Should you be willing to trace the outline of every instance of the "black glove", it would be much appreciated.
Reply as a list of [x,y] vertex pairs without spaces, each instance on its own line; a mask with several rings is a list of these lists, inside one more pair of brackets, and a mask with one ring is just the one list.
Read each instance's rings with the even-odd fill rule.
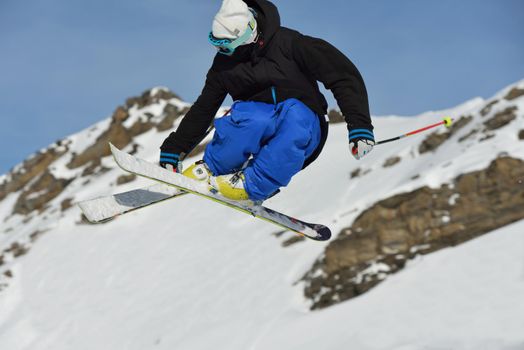
[[164,168],[170,170],[174,172],[178,172],[179,155],[175,153],[172,153],[161,151],[159,165]]
[[356,129],[350,130],[348,135],[349,139],[349,144],[352,155],[358,160],[360,159],[370,152],[375,144],[374,135],[372,131],[368,129],[358,128],[360,129]]

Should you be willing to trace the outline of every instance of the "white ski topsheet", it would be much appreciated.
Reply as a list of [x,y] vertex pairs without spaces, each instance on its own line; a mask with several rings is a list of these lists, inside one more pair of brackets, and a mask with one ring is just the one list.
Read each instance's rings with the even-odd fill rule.
[[117,164],[123,169],[129,172],[155,180],[166,184],[170,184],[184,190],[206,197],[210,199],[265,220],[310,238],[317,240],[326,240],[330,238],[331,234],[328,228],[322,225],[312,224],[306,223],[270,209],[263,206],[255,205],[250,201],[234,201],[209,191],[207,183],[196,181],[180,174],[169,171],[155,164],[151,163],[119,150],[114,145],[110,144],[111,150]]
[[133,210],[177,196],[185,193],[177,188],[159,183],[146,187],[109,196],[101,197],[77,203],[88,220],[93,223],[101,222]]

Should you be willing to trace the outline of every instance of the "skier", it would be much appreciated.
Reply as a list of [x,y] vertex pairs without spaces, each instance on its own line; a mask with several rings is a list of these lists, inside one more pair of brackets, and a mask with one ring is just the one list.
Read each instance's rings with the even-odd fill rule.
[[182,172],[185,176],[210,183],[211,188],[228,198],[236,200],[250,200],[259,203],[275,194],[290,182],[292,176],[312,163],[320,154],[328,134],[328,124],[326,120],[327,102],[319,90],[317,80],[333,93],[347,124],[350,150],[355,158],[359,159],[371,151],[374,145],[374,137],[365,85],[359,72],[352,62],[336,48],[324,40],[311,37],[281,26],[279,13],[275,5],[268,0],[224,0],[214,19],[208,41],[218,50],[210,69],[202,92],[177,129],[168,136],[161,146],[160,165],[174,171],[178,171],[178,162],[200,142],[226,96],[230,94],[235,101],[228,115],[214,121],[215,131],[212,141],[207,145],[203,159]]

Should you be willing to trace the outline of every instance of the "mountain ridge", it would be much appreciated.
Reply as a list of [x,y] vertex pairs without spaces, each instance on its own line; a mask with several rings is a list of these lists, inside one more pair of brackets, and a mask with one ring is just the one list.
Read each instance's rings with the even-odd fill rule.
[[[60,313],[66,321],[54,320],[60,335],[75,342],[69,324],[83,327],[90,322],[108,325],[89,309],[126,304],[108,315],[108,320],[121,323],[128,318],[127,309],[141,313],[147,319],[159,317],[170,327],[154,324],[164,336],[158,346],[198,343],[198,329],[209,328],[208,338],[216,340],[222,328],[229,334],[235,327],[245,330],[245,336],[261,335],[259,327],[270,327],[284,310],[309,316],[309,309],[340,310],[343,301],[363,293],[403,274],[392,265],[409,266],[428,253],[454,246],[463,241],[457,214],[464,213],[464,220],[475,220],[468,216],[472,200],[484,204],[478,215],[489,221],[487,232],[481,227],[470,239],[514,221],[519,228],[519,217],[510,212],[511,220],[491,221],[486,209],[493,209],[493,216],[509,209],[501,203],[520,205],[522,187],[520,171],[524,157],[524,142],[519,136],[524,128],[524,79],[485,100],[476,98],[444,111],[431,111],[414,118],[394,116],[374,118],[377,139],[392,137],[437,121],[447,115],[462,121],[453,129],[442,129],[377,147],[363,161],[355,162],[349,154],[345,124],[332,123],[326,150],[313,165],[297,175],[278,197],[268,200],[267,205],[304,219],[328,224],[337,237],[327,244],[310,244],[245,217],[196,198],[179,199],[124,216],[101,226],[87,226],[74,202],[148,185],[148,181],[133,177],[124,179],[102,145],[113,136],[124,150],[154,161],[158,155],[158,145],[180,121],[189,105],[164,88],[152,89],[118,107],[110,118],[52,144],[13,169],[0,184],[0,303],[10,310],[0,323],[0,333],[13,340],[15,335],[36,334],[19,343],[19,348],[46,348],[45,344],[61,344],[60,340],[48,338],[53,332],[34,319],[50,317],[51,311]],[[135,331],[145,326],[144,337],[120,331],[111,336],[100,328],[95,331],[112,339],[113,345],[127,343],[131,349],[155,345],[155,330],[135,320],[128,320]],[[53,300],[54,295],[77,310],[79,319],[68,318],[66,310]],[[456,237],[447,243],[427,240],[440,232],[456,232]],[[377,242],[372,250],[357,242],[359,237]],[[31,298],[52,304],[41,312]],[[231,348],[246,348],[246,340],[240,336]],[[411,199],[420,213],[410,211]],[[202,319],[190,318],[193,313],[205,315]],[[373,222],[387,221],[386,225],[373,226]],[[38,339],[46,339],[43,345],[35,347]],[[201,346],[212,344],[202,339]],[[177,330],[169,337],[169,329]]]

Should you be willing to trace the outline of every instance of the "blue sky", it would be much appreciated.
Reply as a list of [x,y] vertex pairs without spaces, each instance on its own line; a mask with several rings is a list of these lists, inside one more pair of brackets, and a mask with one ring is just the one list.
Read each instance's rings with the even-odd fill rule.
[[[213,16],[220,6],[221,0],[89,0],[0,0],[0,175],[40,148],[109,116],[117,105],[151,87],[159,85],[167,86],[191,103],[198,96],[215,50],[207,44],[207,36]],[[413,115],[429,110],[450,107],[476,96],[488,97],[503,87],[524,77],[524,0],[463,0],[459,1],[375,0],[350,1],[346,0],[276,0],[284,25],[329,41],[350,57],[360,70],[368,87],[371,110],[374,115],[394,114]],[[333,107],[335,102],[329,93],[328,99]]]

